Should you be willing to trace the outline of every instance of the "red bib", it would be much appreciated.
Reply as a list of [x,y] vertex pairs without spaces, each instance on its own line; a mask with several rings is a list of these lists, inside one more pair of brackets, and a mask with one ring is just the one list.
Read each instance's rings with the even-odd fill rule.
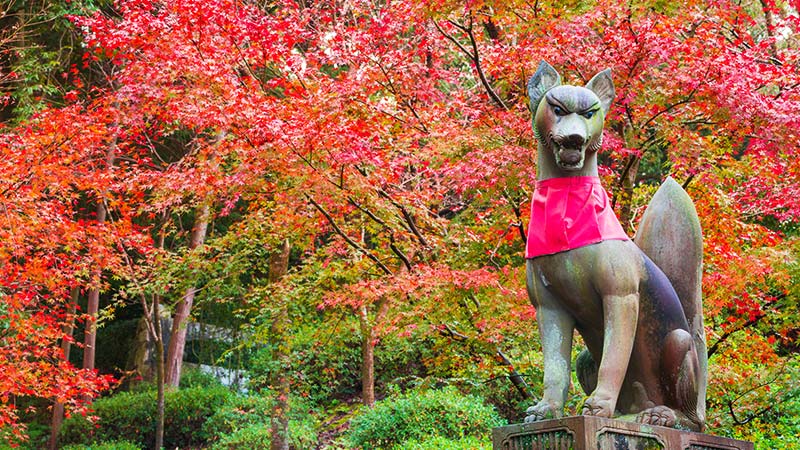
[[526,249],[526,259],[560,252],[607,240],[629,240],[612,209],[606,192],[600,183],[599,178],[590,176],[555,178],[537,181],[532,201]]

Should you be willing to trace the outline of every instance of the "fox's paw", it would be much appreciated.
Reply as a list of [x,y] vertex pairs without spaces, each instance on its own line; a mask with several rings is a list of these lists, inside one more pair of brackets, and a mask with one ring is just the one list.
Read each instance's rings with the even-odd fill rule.
[[542,400],[535,405],[530,407],[526,411],[526,416],[523,422],[527,423],[556,418],[560,417],[562,415],[560,409],[555,407],[545,400]]
[[637,422],[653,425],[668,427],[675,427],[678,420],[677,416],[674,410],[665,406],[657,406],[641,411],[637,416]]
[[593,395],[585,400],[582,410],[583,415],[603,417],[609,418],[613,417],[614,411],[614,404],[611,400],[600,397],[600,396]]

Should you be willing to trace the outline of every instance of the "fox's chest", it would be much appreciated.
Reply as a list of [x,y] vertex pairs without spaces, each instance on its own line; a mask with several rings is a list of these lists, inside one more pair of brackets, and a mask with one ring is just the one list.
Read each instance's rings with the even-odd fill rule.
[[629,286],[627,294],[636,292],[641,277],[639,253],[631,241],[609,240],[554,254],[532,259],[529,269],[534,280],[545,293],[551,296],[581,324],[596,323],[602,317],[604,292],[608,294],[609,280],[625,280],[624,285]]
[[598,268],[594,260],[594,253],[604,246],[602,242],[568,251],[536,258],[532,260],[533,277],[540,287],[555,298],[561,306],[567,310],[575,317],[579,319],[583,316],[591,317],[602,313],[602,300],[594,284],[594,271]]

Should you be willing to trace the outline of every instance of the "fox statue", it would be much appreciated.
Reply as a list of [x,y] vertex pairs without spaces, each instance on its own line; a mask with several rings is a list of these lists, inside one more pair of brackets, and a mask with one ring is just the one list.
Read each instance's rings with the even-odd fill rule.
[[616,94],[609,69],[596,74],[585,87],[561,85],[559,73],[543,60],[528,84],[533,128],[538,144],[536,189],[533,197],[526,253],[527,292],[536,309],[544,359],[543,399],[527,410],[525,422],[562,417],[570,381],[572,340],[576,329],[587,345],[575,361],[577,376],[586,397],[581,414],[608,417],[622,416],[643,423],[701,431],[705,428],[705,397],[707,381],[707,361],[701,290],[702,238],[698,217],[691,199],[676,181],[667,177],[647,207],[633,241],[624,232],[598,179],[597,153],[601,146],[604,119]]

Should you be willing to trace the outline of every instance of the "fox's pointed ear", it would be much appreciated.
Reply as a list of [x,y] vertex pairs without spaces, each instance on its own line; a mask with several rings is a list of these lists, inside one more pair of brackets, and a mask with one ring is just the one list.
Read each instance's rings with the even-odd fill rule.
[[546,62],[542,60],[539,65],[536,72],[529,80],[527,86],[531,111],[535,116],[540,101],[546,92],[553,87],[561,84],[561,78],[557,71],[550,65]]
[[611,104],[615,97],[615,89],[614,87],[610,69],[606,69],[597,74],[587,83],[586,87],[595,93],[600,100],[605,115],[608,113]]

